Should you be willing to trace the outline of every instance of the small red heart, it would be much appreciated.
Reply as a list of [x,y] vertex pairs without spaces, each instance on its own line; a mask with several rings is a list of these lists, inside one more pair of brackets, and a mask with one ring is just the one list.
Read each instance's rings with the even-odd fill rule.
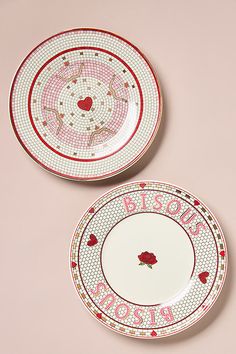
[[209,272],[205,272],[207,271],[200,273],[198,276],[201,282],[204,284],[207,282],[207,277],[209,276]]
[[83,100],[79,100],[77,103],[78,107],[83,110],[88,111],[91,109],[92,105],[93,102],[91,97],[87,97]]
[[77,265],[77,263],[73,262],[71,264],[72,268],[75,268]]
[[157,333],[153,330],[151,333],[152,338],[153,337],[156,337],[157,335]]
[[220,253],[220,254],[223,258],[225,255],[225,251],[223,249]]
[[89,241],[87,243],[88,246],[93,246],[98,243],[98,241],[95,235],[93,234],[91,234],[90,237]]
[[93,207],[89,209],[89,213],[94,213],[94,211],[95,211]]
[[197,200],[194,200],[194,205],[197,206],[201,203]]
[[146,185],[146,183],[140,183],[140,187],[143,189]]
[[97,318],[102,319],[102,314],[100,313],[98,313],[96,314]]
[[69,61],[67,61],[65,62],[64,63],[65,66],[69,66]]

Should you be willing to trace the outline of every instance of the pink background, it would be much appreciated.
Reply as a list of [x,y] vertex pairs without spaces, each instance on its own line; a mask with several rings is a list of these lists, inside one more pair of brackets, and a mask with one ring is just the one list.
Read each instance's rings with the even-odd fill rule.
[[[235,216],[234,185],[236,175],[235,162],[236,100],[235,96],[236,58],[235,36],[236,32],[236,0],[180,0],[176,1],[164,0],[115,0],[90,1],[72,0],[42,1],[22,0],[0,0],[1,55],[0,60],[1,93],[0,102],[1,213],[0,260],[1,292],[0,352],[4,354],[68,354],[83,353],[89,354],[152,353],[221,353],[230,354],[234,352],[235,314],[236,306],[234,266],[236,220]],[[135,180],[157,179],[177,184],[197,195],[212,209],[224,230],[230,253],[230,265],[227,279],[223,292],[212,310],[197,324],[182,334],[165,339],[153,341],[146,341],[131,339],[109,331],[88,314],[78,297],[71,281],[68,264],[69,244],[74,229],[82,213],[100,195],[119,183]],[[31,49],[44,39],[58,32],[75,27],[94,27],[106,29],[125,37],[136,45],[147,55],[160,77],[164,98],[164,110],[163,121],[156,140],[144,158],[126,173],[106,181],[93,183],[77,183],[58,178],[41,169],[25,154],[15,137],[9,121],[8,96],[12,78],[20,63]]]

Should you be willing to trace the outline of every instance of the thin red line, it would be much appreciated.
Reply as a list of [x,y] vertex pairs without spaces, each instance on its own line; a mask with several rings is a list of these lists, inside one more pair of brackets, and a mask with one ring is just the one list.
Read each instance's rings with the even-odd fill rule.
[[[39,138],[43,143],[45,145],[51,150],[62,157],[66,158],[70,160],[78,161],[83,162],[91,162],[101,160],[111,156],[123,149],[130,141],[136,133],[141,122],[143,110],[143,98],[141,86],[135,74],[131,68],[120,58],[115,54],[107,50],[101,48],[93,47],[89,47],[83,46],[85,47],[80,47],[72,48],[62,51],[58,53],[47,61],[43,65],[39,70],[35,76],[33,80],[29,91],[28,100],[28,111],[31,124],[35,132]],[[140,110],[139,117],[137,123],[133,132],[126,142],[117,150],[105,156],[98,158],[89,159],[81,158],[75,158],[64,154],[56,150],[45,141],[40,134],[35,126],[32,114],[31,107],[31,103],[32,93],[36,82],[38,77],[47,65],[52,61],[58,57],[66,53],[75,51],[78,50],[91,50],[100,51],[112,56],[118,60],[130,71],[133,76],[138,87],[139,92],[140,96]]]
[[[213,216],[214,221],[218,227],[224,246],[225,251],[226,249],[226,254],[224,266],[224,272],[223,277],[216,295],[212,300],[212,301],[200,316],[193,320],[185,326],[183,326],[176,330],[166,334],[162,334],[156,337],[152,337],[148,335],[149,331],[146,336],[134,335],[126,332],[122,332],[118,329],[109,326],[106,322],[100,321],[98,319],[87,305],[84,301],[83,303],[89,314],[106,327],[117,333],[122,334],[128,337],[140,339],[157,339],[171,336],[172,335],[177,334],[186,330],[193,326],[196,323],[203,317],[204,317],[213,306],[220,294],[224,285],[227,273],[228,256],[227,247],[223,232],[215,216],[202,201],[193,194],[186,190],[184,190],[178,186],[162,181],[147,180],[142,182],[159,184],[162,183],[176,189],[180,190],[184,193],[192,196],[193,198],[198,199],[201,204],[209,213],[209,214]],[[140,183],[142,181],[135,181],[131,182],[122,184],[118,187],[113,187],[110,191],[103,193],[103,195],[96,199],[92,205],[95,206],[97,202],[112,192],[120,190],[126,186],[132,186]],[[74,241],[74,235],[71,240],[70,253],[70,261],[72,258],[72,245]],[[90,208],[86,210],[80,220],[82,220],[89,211]],[[70,273],[74,283],[73,275],[71,267],[71,260],[70,263]],[[75,286],[75,291],[80,295],[77,288]],[[74,234],[75,236],[76,229]]]
[[[125,170],[134,164],[138,160],[143,156],[152,142],[156,134],[160,124],[162,111],[162,98],[159,85],[153,69],[151,65],[145,55],[135,46],[127,40],[120,36],[108,31],[90,28],[81,28],[79,29],[74,29],[61,32],[48,38],[42,42],[37,46],[28,54],[19,67],[14,77],[10,93],[9,108],[11,121],[13,129],[18,140],[24,149],[33,160],[37,163],[43,168],[52,173],[61,177],[70,179],[75,180],[93,180],[107,178],[115,175]],[[49,167],[45,165],[34,156],[25,145],[18,133],[15,125],[14,120],[12,105],[13,92],[18,75],[22,67],[26,61],[31,55],[34,51],[46,42],[51,39],[69,32],[78,32],[80,31],[91,31],[105,33],[115,37],[123,41],[129,45],[136,50],[145,61],[149,67],[153,75],[156,85],[158,93],[159,101],[159,109],[155,126],[149,140],[140,153],[132,160],[124,166],[114,171],[101,175],[92,177],[90,176],[85,177],[73,176],[56,171]]]
[[[165,191],[157,189],[147,189],[147,191],[155,191],[169,194],[179,198],[190,205],[202,216],[209,228],[213,237],[215,243],[217,255],[217,262],[216,273],[211,287],[208,293],[204,299],[198,307],[191,313],[184,318],[180,320],[165,326],[159,327],[147,328],[143,328],[131,326],[120,322],[111,317],[101,309],[94,302],[87,290],[85,286],[81,275],[80,268],[78,265],[78,268],[79,272],[81,281],[88,296],[96,307],[97,308],[106,316],[108,317],[115,322],[116,322],[126,327],[134,328],[136,329],[143,330],[141,329],[155,330],[172,326],[186,319],[196,312],[199,309],[209,296],[212,290],[216,280],[219,269],[218,270],[219,264],[219,255],[218,257],[219,252],[217,244],[214,235],[208,222],[205,218],[205,216],[201,214],[199,210],[193,205],[191,203],[180,196],[167,191]],[[94,216],[98,213],[98,211],[102,208],[107,204],[118,197],[134,192],[139,191],[141,190],[134,190],[119,195],[113,198],[103,205],[93,214],[91,219],[88,221],[90,222]],[[83,232],[83,235],[81,236],[78,248],[78,256],[83,236],[88,224],[87,224]],[[124,184],[127,185],[132,185],[132,183],[127,183],[129,184]],[[110,193],[109,192],[105,194],[105,195]],[[102,197],[98,199],[99,201]],[[79,264],[79,260],[78,259],[78,264]],[[191,196],[191,193],[187,193],[190,194]]]

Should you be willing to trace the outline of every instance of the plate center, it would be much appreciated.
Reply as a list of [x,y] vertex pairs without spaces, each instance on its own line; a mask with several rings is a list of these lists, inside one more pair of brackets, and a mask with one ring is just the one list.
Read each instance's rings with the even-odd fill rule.
[[[119,58],[116,66],[113,66],[113,58],[101,50],[83,49],[83,52],[79,49],[50,59],[45,67],[36,74],[30,89],[30,115],[36,130],[42,139],[55,150],[68,156],[84,159],[94,159],[106,157],[122,148],[134,134],[135,130],[141,119],[141,95],[137,80],[130,69],[126,68]],[[101,59],[102,54],[106,57]]]
[[105,241],[103,246],[101,259],[103,271],[107,281],[113,290],[120,296],[130,302],[142,305],[153,305],[166,302],[178,295],[187,287],[194,269],[194,251],[190,238],[184,229],[175,221],[163,215],[154,213],[140,213],[128,217],[124,219],[112,228]]

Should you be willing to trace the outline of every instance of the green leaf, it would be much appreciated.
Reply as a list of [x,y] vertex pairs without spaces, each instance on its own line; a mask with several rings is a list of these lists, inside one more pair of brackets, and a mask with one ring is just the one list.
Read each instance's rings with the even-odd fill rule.
[[140,262],[139,265],[144,265],[146,263]]
[[151,269],[152,269],[152,265],[151,264],[147,264],[147,266]]

